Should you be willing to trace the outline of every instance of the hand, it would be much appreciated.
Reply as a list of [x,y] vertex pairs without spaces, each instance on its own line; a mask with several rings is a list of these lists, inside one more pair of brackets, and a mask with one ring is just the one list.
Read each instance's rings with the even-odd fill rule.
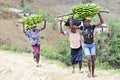
[[99,13],[96,14],[100,15],[100,11]]
[[72,17],[73,19],[74,14],[72,13],[69,15],[71,19]]
[[24,24],[26,23],[22,22],[23,25],[26,25]]
[[45,22],[48,20],[44,19],[42,20]]
[[62,22],[63,21],[62,18],[59,18],[59,21]]

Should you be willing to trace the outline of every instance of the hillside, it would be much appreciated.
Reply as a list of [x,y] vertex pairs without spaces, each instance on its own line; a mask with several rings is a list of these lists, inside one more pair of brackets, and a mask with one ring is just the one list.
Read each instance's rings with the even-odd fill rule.
[[[24,46],[28,46],[28,40],[22,32],[22,25],[20,24],[17,25],[19,26],[16,26],[17,22],[16,24],[16,19],[10,18],[12,19],[6,19],[0,18],[0,44],[8,43],[18,45]],[[33,2],[29,5],[31,5],[31,9],[40,9],[48,12],[56,16],[59,15],[64,14],[68,12],[70,12],[71,7],[73,6],[81,3],[80,0],[67,0],[63,1],[59,0],[33,0]],[[106,23],[108,22],[106,21],[110,18],[114,19],[118,18],[118,17],[120,13],[120,1],[118,0],[94,0],[94,2],[100,5],[101,9],[108,9],[110,13],[108,14],[102,14],[102,16],[103,16]],[[48,22],[46,30],[41,33],[41,37],[42,36],[45,38],[41,41],[44,43],[52,45],[56,45],[57,41],[61,38],[63,38],[63,37],[59,32],[58,30],[54,31],[51,28],[51,26]],[[0,0],[0,5],[1,9],[0,10],[6,8],[15,7],[19,7],[20,1],[21,0]]]

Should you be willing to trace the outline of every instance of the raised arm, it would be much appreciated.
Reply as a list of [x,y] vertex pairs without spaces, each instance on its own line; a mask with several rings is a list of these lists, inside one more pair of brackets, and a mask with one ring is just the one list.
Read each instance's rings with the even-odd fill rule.
[[41,29],[41,31],[45,29],[46,27],[46,19],[43,19],[44,23],[44,25]]
[[70,17],[70,27],[71,29],[74,28],[73,25],[73,14],[71,14]]
[[102,18],[100,13],[98,13],[99,20],[100,22],[99,23],[95,25],[97,27],[104,23],[104,22]]
[[80,27],[78,26],[73,26],[73,21],[74,15],[72,13],[70,16],[70,28],[73,29],[73,28],[76,29],[80,29]]
[[64,34],[64,32],[62,26],[62,21],[61,19],[59,25],[60,23],[60,33]]

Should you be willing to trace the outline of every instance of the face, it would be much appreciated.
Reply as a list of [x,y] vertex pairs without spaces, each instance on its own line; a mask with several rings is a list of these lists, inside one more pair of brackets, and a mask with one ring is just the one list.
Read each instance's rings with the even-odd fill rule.
[[85,27],[86,26],[89,26],[91,21],[92,20],[86,19],[85,19],[83,23]]
[[36,26],[32,26],[32,29],[35,30],[36,30]]
[[73,29],[72,27],[71,32],[76,33],[76,29],[74,27]]

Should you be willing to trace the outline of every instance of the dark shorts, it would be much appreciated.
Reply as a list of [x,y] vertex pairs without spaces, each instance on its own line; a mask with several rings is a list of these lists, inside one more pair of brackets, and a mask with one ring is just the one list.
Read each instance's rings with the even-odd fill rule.
[[77,49],[75,49],[71,48],[71,64],[76,64],[80,61],[82,61],[82,47],[81,47]]

